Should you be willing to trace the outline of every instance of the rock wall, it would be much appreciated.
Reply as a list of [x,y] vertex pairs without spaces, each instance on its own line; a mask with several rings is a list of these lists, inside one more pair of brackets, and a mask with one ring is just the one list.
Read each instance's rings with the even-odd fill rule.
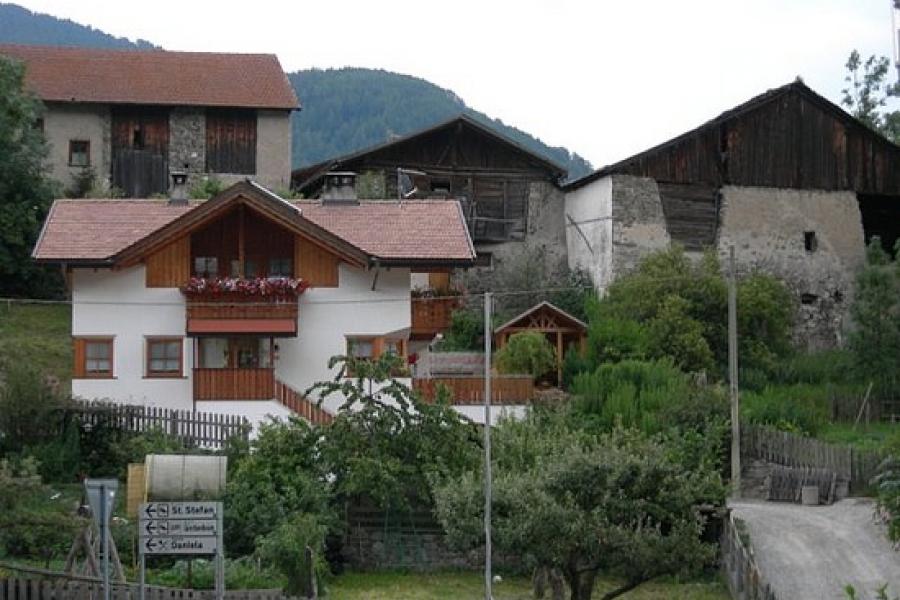
[[199,177],[205,176],[206,164],[205,150],[206,140],[206,124],[205,109],[193,107],[176,107],[171,110],[169,118],[169,170],[188,171],[188,187],[193,186]]
[[613,175],[612,180],[612,266],[614,277],[629,272],[635,268],[643,257],[654,251],[667,248],[670,244],[671,240],[666,228],[666,223],[658,188],[655,179],[621,175]]
[[799,308],[794,331],[795,342],[812,350],[830,348],[842,345],[850,306],[854,297],[855,278],[865,259],[865,243],[861,214],[854,192],[804,190],[727,186],[722,188],[722,203],[718,241],[718,250],[724,262],[731,244],[735,246],[736,260],[739,272],[758,270],[774,275],[783,281],[790,290]]

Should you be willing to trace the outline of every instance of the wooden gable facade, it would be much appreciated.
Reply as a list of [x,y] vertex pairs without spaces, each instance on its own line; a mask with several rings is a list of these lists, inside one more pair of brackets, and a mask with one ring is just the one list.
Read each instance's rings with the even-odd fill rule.
[[566,175],[565,169],[535,154],[468,117],[462,116],[445,123],[374,148],[295,171],[292,178],[294,187],[308,197],[317,197],[321,192],[325,173],[336,170],[357,172],[361,177],[360,193],[380,198],[398,198],[398,167],[406,170],[416,190],[409,198],[452,198],[461,200],[473,240],[477,242],[497,242],[524,238],[527,230],[529,189],[530,182],[549,182],[557,186]]

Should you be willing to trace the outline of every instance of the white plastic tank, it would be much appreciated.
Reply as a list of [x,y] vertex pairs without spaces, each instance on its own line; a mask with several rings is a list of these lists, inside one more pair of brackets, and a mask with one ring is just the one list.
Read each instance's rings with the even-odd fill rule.
[[147,455],[145,459],[145,480],[147,501],[185,501],[221,499],[225,491],[227,463],[227,457],[202,455]]

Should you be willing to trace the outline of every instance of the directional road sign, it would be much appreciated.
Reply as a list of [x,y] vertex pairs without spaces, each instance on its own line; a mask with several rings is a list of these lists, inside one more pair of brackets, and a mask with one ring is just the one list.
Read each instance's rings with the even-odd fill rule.
[[222,506],[221,502],[153,502],[140,505],[139,518],[140,551],[144,554],[215,554],[220,549]]

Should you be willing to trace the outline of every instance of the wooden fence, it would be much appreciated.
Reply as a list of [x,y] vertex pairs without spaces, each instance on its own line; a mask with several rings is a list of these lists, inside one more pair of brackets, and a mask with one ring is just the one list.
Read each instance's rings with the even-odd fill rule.
[[[25,577],[0,578],[0,600],[99,600],[103,598],[102,583],[82,580],[70,580],[59,577],[52,579]],[[148,585],[145,589],[145,600],[215,600],[215,591],[208,590],[179,589]],[[226,590],[225,598],[229,600],[291,600],[280,590]],[[111,600],[139,600],[139,585],[129,583],[112,583],[110,592]]]
[[[451,391],[451,403],[458,405],[474,405],[483,404],[485,381],[484,377],[437,377],[439,378],[413,379],[413,388],[421,393],[426,400],[433,400],[438,384],[446,386]],[[535,394],[534,379],[530,376],[505,375],[491,377],[491,403],[498,405],[507,405],[530,404]]]
[[822,469],[833,471],[840,478],[845,480],[849,483],[851,494],[865,489],[876,474],[883,457],[880,453],[855,449],[848,445],[836,445],[786,432],[779,431],[756,425],[741,424],[741,455],[745,458],[763,460],[767,462],[788,467]]
[[222,448],[230,438],[237,436],[248,441],[251,428],[249,421],[243,416],[168,409],[148,406],[93,402],[77,402],[71,410],[84,426],[93,427],[111,427],[131,433],[142,433],[157,430],[176,438],[189,446],[197,446],[215,449]]
[[316,403],[311,401],[302,394],[280,381],[276,379],[274,383],[275,400],[312,424],[324,425],[330,423],[334,420],[334,415],[324,410]]
[[775,593],[765,581],[758,567],[752,550],[742,539],[739,525],[731,514],[724,522],[720,547],[722,554],[722,566],[731,597],[737,600],[777,600]]

